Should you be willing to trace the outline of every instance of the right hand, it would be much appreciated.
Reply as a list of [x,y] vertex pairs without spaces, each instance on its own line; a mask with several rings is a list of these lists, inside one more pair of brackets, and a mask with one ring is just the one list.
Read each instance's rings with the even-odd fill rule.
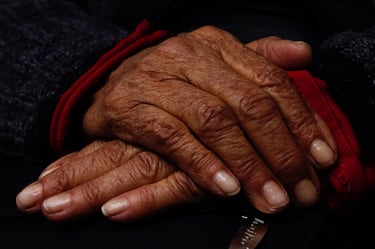
[[124,61],[111,75],[105,84],[95,95],[92,105],[85,115],[83,126],[88,138],[92,140],[103,138],[117,138],[129,143],[141,145],[166,157],[185,172],[202,188],[218,195],[227,196],[238,194],[241,185],[249,201],[261,211],[269,213],[281,210],[289,203],[288,192],[300,205],[309,206],[315,203],[318,198],[320,186],[313,165],[323,167],[331,164],[336,160],[335,144],[329,131],[324,123],[305,103],[285,71],[241,43],[227,32],[211,27],[204,27],[194,31],[171,38],[154,47],[147,49]]

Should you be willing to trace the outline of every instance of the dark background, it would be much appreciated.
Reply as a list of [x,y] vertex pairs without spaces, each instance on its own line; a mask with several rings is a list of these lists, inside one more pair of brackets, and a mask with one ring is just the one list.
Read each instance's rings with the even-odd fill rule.
[[[227,249],[240,221],[240,216],[245,204],[241,199],[225,200],[180,208],[134,223],[114,223],[107,220],[99,214],[93,214],[79,220],[63,223],[52,223],[40,215],[26,215],[19,212],[15,205],[15,196],[25,186],[36,179],[46,165],[30,162],[0,154],[0,164],[3,171],[0,183],[0,237],[3,249],[21,248],[50,249],[65,248],[115,249],[120,248],[133,249]],[[344,30],[349,27],[360,30],[364,29],[374,18],[365,6],[371,1],[215,1],[215,7],[208,1],[135,1],[130,7],[128,1],[94,1],[88,0],[76,2],[91,14],[108,18],[117,24],[132,29],[142,18],[147,17],[154,23],[156,28],[166,28],[176,33],[193,29],[206,24],[215,25],[230,31],[243,41],[247,41],[268,35],[278,35],[286,39],[303,40],[309,42],[315,49],[327,35]],[[293,206],[283,214],[272,217],[270,229],[261,243],[258,249],[319,248],[358,249],[375,249],[375,243],[373,238],[375,217],[373,211],[375,206],[371,197],[351,210],[342,213],[332,212],[322,202],[310,209],[300,209]]]

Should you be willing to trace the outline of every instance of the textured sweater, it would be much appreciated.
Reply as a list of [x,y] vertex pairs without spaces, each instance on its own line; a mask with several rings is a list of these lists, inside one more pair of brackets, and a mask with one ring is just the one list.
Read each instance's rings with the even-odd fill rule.
[[362,153],[369,157],[373,157],[375,150],[375,24],[361,32],[349,30],[328,37],[314,56],[314,73],[323,79],[328,83],[331,93],[335,100],[346,114],[350,121],[355,131],[361,145]]
[[42,158],[50,154],[48,139],[50,120],[59,96],[105,52],[127,34],[126,30],[104,22],[100,19],[89,16],[81,9],[68,1],[49,0],[21,1],[22,0],[12,1],[0,0],[0,7],[0,151],[30,159]]

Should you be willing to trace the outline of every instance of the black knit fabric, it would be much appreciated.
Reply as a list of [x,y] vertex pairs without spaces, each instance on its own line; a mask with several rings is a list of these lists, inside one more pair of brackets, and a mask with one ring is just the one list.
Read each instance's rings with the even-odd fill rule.
[[370,28],[362,32],[347,31],[345,32],[339,33],[328,38],[323,44],[321,48],[325,50],[332,49],[338,53],[343,55],[355,63],[362,66],[364,71],[372,82],[375,87],[375,25]]
[[315,54],[315,73],[326,81],[335,100],[347,115],[351,122],[360,142],[363,152],[373,157],[375,149],[375,52],[375,25],[361,32],[348,31],[339,33],[330,37],[323,43],[321,47]]
[[29,159],[38,157],[48,149],[48,127],[54,107],[60,95],[107,50],[111,48],[114,44],[127,35],[126,31],[90,16],[78,7],[68,1],[54,0],[18,0],[14,1],[0,0],[0,7],[0,151],[21,156]]

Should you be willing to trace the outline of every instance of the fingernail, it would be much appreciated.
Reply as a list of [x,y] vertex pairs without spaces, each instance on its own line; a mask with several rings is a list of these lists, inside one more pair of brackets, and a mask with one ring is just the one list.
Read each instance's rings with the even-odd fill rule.
[[318,193],[315,187],[312,182],[308,179],[304,179],[295,185],[294,189],[294,193],[296,197],[298,202],[302,205],[308,207],[313,205],[317,202],[318,198]]
[[297,45],[300,45],[305,46],[310,48],[311,47],[310,44],[307,43],[303,41],[295,41],[296,46]]
[[36,183],[28,186],[24,189],[17,195],[16,200],[17,206],[23,209],[29,209],[35,206],[38,201],[42,198],[42,186],[40,183]]
[[288,204],[289,200],[289,198],[286,192],[281,188],[279,186],[276,182],[272,181],[267,181],[263,186],[263,194],[267,202],[270,206],[270,208],[274,209],[282,207]]
[[41,172],[43,173],[39,176],[39,179],[53,172],[60,167],[53,167],[49,169],[44,171],[45,172]]
[[104,204],[101,209],[103,214],[104,215],[108,217],[113,216],[120,213],[125,211],[128,207],[129,206],[129,202],[125,199],[121,198],[123,199],[112,200]]
[[319,165],[324,166],[329,166],[333,164],[335,160],[334,154],[332,150],[328,145],[327,143],[320,139],[315,139],[311,144],[310,148],[310,152],[312,156]]
[[45,200],[42,205],[44,210],[49,213],[56,213],[62,211],[71,205],[71,195],[67,193],[63,193],[52,197]]
[[214,181],[221,190],[225,193],[230,196],[235,195],[240,192],[240,185],[237,179],[228,174],[228,173],[224,171],[220,171],[215,174],[213,179]]

